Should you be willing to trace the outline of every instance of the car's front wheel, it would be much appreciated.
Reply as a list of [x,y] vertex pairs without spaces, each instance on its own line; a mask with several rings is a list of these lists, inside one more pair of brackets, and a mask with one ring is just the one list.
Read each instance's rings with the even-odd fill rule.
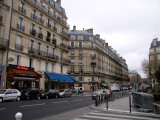
[[4,99],[0,98],[0,103],[4,101],[2,100]]
[[18,98],[15,100],[20,101],[20,97],[16,97]]

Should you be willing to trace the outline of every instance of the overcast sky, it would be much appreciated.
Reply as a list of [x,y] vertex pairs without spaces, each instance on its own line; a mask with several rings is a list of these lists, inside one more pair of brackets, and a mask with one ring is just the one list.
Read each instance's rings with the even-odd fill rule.
[[94,34],[100,34],[101,38],[106,40],[111,47],[126,60],[129,70],[136,70],[143,77],[145,77],[142,71],[141,63],[144,58],[148,59],[149,53],[149,49],[151,42],[155,37],[159,38],[160,32],[160,0],[62,0],[62,6],[65,10],[68,18],[68,22],[71,30],[75,24],[78,30],[93,28],[94,30]]

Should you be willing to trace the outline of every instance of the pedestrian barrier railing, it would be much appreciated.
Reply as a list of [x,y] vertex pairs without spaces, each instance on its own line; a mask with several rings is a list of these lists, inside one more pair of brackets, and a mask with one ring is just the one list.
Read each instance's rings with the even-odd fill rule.
[[129,92],[127,89],[126,91],[112,92],[108,95],[109,94],[105,94],[97,95],[95,98],[95,106],[97,106],[108,101],[113,101],[117,99],[129,96]]
[[133,92],[132,95],[132,101],[133,105],[135,105],[142,108],[152,110],[154,109],[154,106],[153,102],[154,104],[154,99],[153,95],[145,93],[137,92]]

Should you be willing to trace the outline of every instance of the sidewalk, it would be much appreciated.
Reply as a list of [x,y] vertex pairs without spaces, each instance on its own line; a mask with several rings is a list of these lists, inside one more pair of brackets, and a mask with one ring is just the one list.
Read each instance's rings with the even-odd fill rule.
[[[129,97],[125,97],[123,98],[117,99],[114,101],[109,101],[108,104],[108,110],[111,111],[123,112],[127,112],[130,113],[129,102]],[[97,110],[103,111],[107,111],[106,108],[106,103],[104,103],[102,104],[97,107],[94,105],[91,106],[92,109]],[[131,113],[139,113],[143,114],[145,112],[142,112],[141,108],[136,108],[138,107],[131,106]],[[150,114],[154,114],[152,113],[147,113]],[[132,102],[131,103],[132,105]]]

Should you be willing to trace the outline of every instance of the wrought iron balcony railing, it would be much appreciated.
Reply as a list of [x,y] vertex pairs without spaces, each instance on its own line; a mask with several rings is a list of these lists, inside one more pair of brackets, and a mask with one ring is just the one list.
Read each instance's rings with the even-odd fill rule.
[[29,54],[32,54],[36,56],[38,55],[39,56],[44,58],[42,59],[46,59],[47,58],[51,60],[58,61],[59,60],[59,56],[54,55],[50,53],[45,52],[41,50],[29,47],[31,48],[28,49],[29,51],[28,50]]
[[24,32],[25,31],[25,27],[23,25],[19,24],[17,24],[17,29]]
[[37,33],[37,37],[40,39],[43,39],[43,34],[41,33]]
[[23,51],[23,46],[18,44],[15,44],[15,49],[21,51]]
[[58,47],[64,48],[68,50],[71,48],[67,45],[63,43],[62,43],[58,45],[60,46]]
[[37,21],[37,16],[36,15],[31,13],[31,18]]
[[63,57],[61,57],[61,62],[69,64],[71,63],[71,60],[67,59]]
[[26,10],[22,7],[18,6],[18,11],[24,14],[26,14]]

